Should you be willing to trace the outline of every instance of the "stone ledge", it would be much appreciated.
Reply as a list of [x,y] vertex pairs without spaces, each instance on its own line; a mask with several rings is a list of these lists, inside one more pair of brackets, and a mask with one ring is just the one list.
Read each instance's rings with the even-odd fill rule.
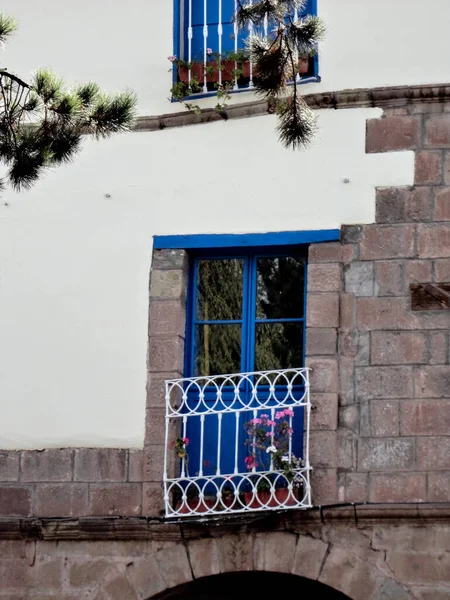
[[378,524],[396,524],[400,523],[421,524],[428,522],[450,522],[450,503],[407,503],[403,504],[353,504],[322,506],[306,511],[287,511],[283,513],[244,515],[227,518],[206,519],[172,522],[164,519],[140,517],[90,517],[74,519],[56,518],[0,518],[0,540],[15,540],[32,539],[48,541],[80,540],[141,540],[174,541],[182,539],[192,539],[223,535],[232,531],[245,531],[250,534],[265,531],[295,531],[302,526],[313,526],[328,522],[346,522],[355,523],[359,526]]
[[[408,104],[450,102],[450,84],[427,84],[414,86],[400,86],[354,89],[305,95],[304,98],[312,109],[380,108],[391,108],[402,107]],[[201,114],[185,111],[154,116],[145,116],[139,117],[135,126],[135,131],[147,132],[219,121],[224,119],[213,108],[202,109]],[[228,107],[226,113],[228,119],[236,119],[266,115],[274,112],[273,105],[265,100],[257,100]]]

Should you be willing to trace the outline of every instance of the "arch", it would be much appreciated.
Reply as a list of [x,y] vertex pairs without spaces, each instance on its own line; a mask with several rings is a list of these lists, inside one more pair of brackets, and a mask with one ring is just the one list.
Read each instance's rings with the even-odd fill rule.
[[280,594],[285,593],[287,597],[293,595],[304,598],[319,597],[323,600],[352,600],[347,596],[324,584],[298,576],[281,573],[259,572],[247,572],[229,573],[201,578],[165,591],[148,600],[227,600],[231,597],[235,600],[246,600],[250,597],[260,598],[270,596],[275,592]]

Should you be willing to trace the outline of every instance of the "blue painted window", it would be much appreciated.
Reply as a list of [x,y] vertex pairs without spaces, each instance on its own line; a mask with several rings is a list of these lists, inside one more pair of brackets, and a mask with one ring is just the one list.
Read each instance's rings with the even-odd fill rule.
[[[205,12],[205,0],[175,0],[175,47],[174,52],[176,56],[186,61],[189,61],[189,40],[188,33],[190,20],[189,16],[191,10],[192,37],[191,46],[191,60],[203,62],[205,46],[204,34],[205,16],[208,34],[206,46],[215,54],[220,52],[225,53],[234,52],[236,48],[233,19],[235,10],[235,0],[206,0],[206,13]],[[317,15],[317,0],[307,0],[305,7],[297,16],[301,17],[310,14]],[[308,72],[304,73],[303,77],[317,76],[317,62],[316,58],[311,58]],[[237,49],[244,49],[245,41],[248,36],[248,31],[241,30],[238,34]],[[222,34],[220,37],[220,22],[222,26]]]
[[[186,344],[186,377],[304,367],[306,296],[306,264],[304,250],[294,248],[290,250],[266,252],[261,250],[232,252],[224,250],[220,253],[193,256],[191,261]],[[205,431],[205,475],[208,475],[208,463],[213,468],[217,451],[217,431]],[[303,418],[299,412],[295,427],[296,433],[294,454],[302,456],[302,442]],[[193,440],[198,439],[200,422],[190,418],[190,429],[187,436]],[[230,437],[234,435],[234,414],[224,415],[224,432],[229,423]],[[190,446],[190,464],[198,464],[197,445],[193,442]],[[234,472],[225,455],[222,464],[222,473]],[[243,451],[240,468],[245,472]],[[244,442],[244,431],[242,431],[242,445]]]

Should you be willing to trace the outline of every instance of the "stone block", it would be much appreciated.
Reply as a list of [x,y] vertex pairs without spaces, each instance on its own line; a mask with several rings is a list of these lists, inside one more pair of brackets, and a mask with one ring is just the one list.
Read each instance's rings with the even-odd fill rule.
[[450,398],[450,366],[446,365],[437,365],[435,366],[424,366],[416,370],[415,375],[415,395],[419,398],[434,398],[445,397]]
[[309,246],[308,259],[309,264],[315,263],[344,262],[350,262],[355,258],[356,252],[356,246],[351,244],[342,244],[339,242],[331,242],[329,243],[324,243],[312,244]]
[[450,221],[450,188],[443,188],[435,190],[433,221]]
[[449,435],[450,431],[450,399],[422,399],[420,400],[403,401],[401,404],[401,429],[402,435],[429,436]]
[[[164,445],[150,444],[145,447],[144,454],[144,480],[147,481],[160,482],[163,480],[164,458]],[[175,460],[174,458],[175,452],[167,454],[172,457],[172,465],[175,466]],[[169,464],[167,468],[171,468]]]
[[386,118],[376,119],[368,119],[366,131],[366,153],[383,152],[388,152],[400,150],[412,150],[418,148],[420,144],[421,128],[421,124],[420,117],[406,116],[391,116]]
[[409,398],[413,397],[413,378],[412,367],[402,366],[397,367],[356,367],[356,386],[357,394],[360,400],[384,399],[397,398]]
[[417,441],[417,469],[422,470],[435,471],[443,469],[444,470],[450,470],[450,437],[420,437]]
[[310,431],[310,443],[309,447],[310,451],[310,458],[311,464],[315,467],[323,467],[328,468],[337,466],[337,437],[335,432],[331,431]]
[[47,560],[43,560],[41,557],[37,557],[36,561],[28,573],[30,588],[43,592],[46,591],[58,591],[62,589],[63,567],[63,559],[59,558]]
[[326,358],[307,358],[307,366],[311,368],[312,370],[310,374],[310,386],[312,394],[319,393],[336,393],[338,390],[338,368],[336,359]]
[[109,571],[114,571],[115,567],[114,562],[102,559],[98,560],[91,560],[87,561],[85,560],[81,562],[70,562],[68,570],[68,580],[71,586],[75,588],[94,588],[100,582],[101,582]]
[[400,584],[395,581],[391,579],[386,579],[377,593],[373,600],[410,600],[411,596]]
[[219,550],[217,541],[212,538],[207,539],[190,541],[188,545],[190,562],[193,574],[195,579],[219,574],[222,570]]
[[430,332],[428,335],[428,342],[429,360],[428,362],[432,365],[439,365],[446,364],[448,361],[449,339],[448,332],[444,331],[439,331],[437,332]]
[[404,264],[406,284],[407,290],[409,290],[409,284],[414,283],[423,283],[432,281],[432,260],[407,260]]
[[150,482],[143,484],[143,501],[142,514],[145,516],[159,516],[163,515],[165,510],[164,505],[164,493],[162,485],[162,482]]
[[450,148],[450,115],[433,115],[428,118],[425,123],[425,147],[432,148]]
[[63,482],[72,480],[72,462],[73,450],[68,448],[63,449],[31,450],[22,452],[21,471],[21,480],[33,482]]
[[310,424],[311,430],[337,430],[338,398],[337,393],[314,393],[311,398],[313,408],[311,412],[311,422]]
[[443,502],[447,503],[450,502],[450,472],[446,471],[446,472],[429,473],[428,478],[428,502]]
[[152,300],[150,304],[149,315],[149,336],[179,336],[184,337],[185,331],[185,303],[178,300]]
[[324,293],[320,294],[316,293],[312,293],[308,295],[307,310],[307,327],[326,327],[334,328],[338,327],[339,315],[339,295],[336,293]]
[[178,372],[183,370],[184,352],[184,338],[175,336],[167,337],[152,337],[149,339],[148,356],[149,372],[163,372],[174,371]]
[[253,571],[253,537],[244,533],[240,535],[230,535],[222,537],[219,549],[221,556],[221,560],[223,567],[223,573],[234,572]]
[[414,225],[365,225],[360,246],[360,260],[377,260],[415,257],[414,240]]
[[[440,259],[433,261],[434,269],[434,280],[437,282],[446,282],[450,281],[450,259]],[[423,280],[426,281],[428,280]]]
[[426,185],[430,184],[437,185],[442,183],[442,169],[443,157],[442,152],[436,151],[423,151],[415,153],[415,185]]
[[345,473],[345,501],[356,503],[367,502],[368,498],[369,481],[367,473]]
[[149,599],[161,592],[167,587],[164,581],[158,565],[154,557],[150,555],[134,561],[127,567],[127,574],[134,587],[137,591],[140,599]]
[[402,332],[398,331],[392,332],[373,331],[371,338],[371,365],[422,364],[426,362],[427,355],[426,334],[419,332]]
[[346,245],[351,244],[357,244],[361,241],[363,226],[361,225],[343,225],[341,228],[341,240],[342,244]]
[[401,223],[430,221],[432,214],[432,195],[430,187],[415,187],[413,188],[381,188],[377,189],[376,200],[376,223]]
[[401,262],[389,261],[380,261],[375,263],[375,282],[374,287],[375,291],[375,295],[382,296],[403,296],[405,287],[403,265]]
[[426,502],[426,474],[408,474],[404,473],[384,474],[371,474],[370,480],[369,501],[378,503]]
[[340,264],[335,262],[336,263],[314,263],[309,265],[308,270],[308,292],[337,292],[341,290],[341,268]]
[[359,432],[360,420],[360,403],[339,408],[339,427],[349,430],[356,434],[360,433]]
[[100,448],[83,448],[75,450],[74,477],[74,481],[97,482],[118,482],[126,480],[127,470],[127,462],[128,458],[126,449]]
[[348,294],[352,294],[355,296],[374,296],[374,277],[373,262],[352,262],[344,268],[345,292]]
[[329,469],[315,468],[311,473],[311,485],[312,501],[314,506],[332,504],[336,502],[338,498],[337,491],[337,476],[336,469]]
[[413,588],[414,596],[416,600],[449,600],[450,595],[448,587],[434,586],[419,586]]
[[183,378],[182,371],[171,371],[173,372],[150,373],[148,374],[147,385],[147,408],[164,408],[166,404],[165,395],[165,381],[168,380]]
[[342,331],[347,330],[353,330],[356,324],[356,300],[354,295],[345,293],[346,294],[340,294],[339,326]]
[[402,471],[412,469],[415,465],[415,440],[410,438],[362,438],[358,440],[358,462],[360,471]]
[[188,253],[182,249],[157,249],[153,251],[152,264],[152,270],[163,270],[167,269],[176,270],[187,271],[188,265]]
[[411,584],[415,583],[423,585],[428,584],[448,584],[448,575],[450,571],[450,553],[432,554],[425,552],[398,552],[395,551],[387,553],[386,560],[387,564],[398,580],[407,584]]
[[149,554],[154,555],[167,589],[191,581],[193,577],[192,568],[190,564],[186,546],[179,543],[165,542],[167,543],[154,543],[149,546]]
[[128,476],[127,480],[131,482],[143,482],[144,457],[144,452],[141,450],[129,450],[128,471]]
[[295,550],[293,565],[292,570],[292,574],[307,578],[311,580],[316,580],[319,576],[323,561],[328,550],[329,544],[309,536],[308,537],[300,535]]
[[336,466],[343,470],[350,470],[356,468],[356,442],[355,444],[356,435],[349,430],[343,429],[339,429],[337,435],[337,457],[335,465]]
[[186,292],[187,278],[185,273],[180,270],[153,270],[151,274],[150,285],[150,297],[153,299],[159,298],[160,299],[166,298],[171,299],[180,299],[186,296]]
[[335,328],[320,328],[315,327],[307,329],[307,334],[306,355],[335,355],[337,350],[337,332]]
[[31,486],[21,485],[0,485],[0,516],[19,516],[23,517],[30,516],[32,513],[31,499],[32,501],[32,490]]
[[16,451],[12,451],[2,450],[0,453],[0,482],[13,482],[18,481],[19,477],[19,464],[20,452]]
[[444,152],[444,165],[443,169],[444,177],[444,184],[446,185],[450,185],[450,152]]
[[39,517],[76,517],[83,516],[88,514],[88,488],[87,484],[80,484],[65,483],[61,484],[37,484],[36,487],[34,505],[34,514]]
[[382,437],[399,436],[399,402],[395,400],[377,400],[370,403],[370,413],[371,435],[375,437]]
[[260,571],[284,573],[291,573],[293,567],[297,538],[294,534],[283,532],[275,532],[271,533],[256,534],[253,549],[253,559],[255,571]]
[[109,595],[112,600],[140,600],[138,596],[136,591],[125,574],[121,574],[123,575],[119,575],[104,585],[104,589]]
[[436,223],[432,224],[419,224],[417,234],[417,243],[419,258],[447,258],[450,253],[450,223]]
[[[159,408],[148,408],[146,411],[146,426],[145,441],[146,445],[163,445],[165,441],[165,430],[166,424],[165,413],[165,409]],[[176,426],[179,425],[173,418],[169,424],[171,426],[172,434],[168,439],[174,439],[175,437]]]
[[90,484],[90,499],[89,514],[97,516],[117,515],[130,516],[137,516],[141,514],[142,502],[142,485],[135,483],[112,483],[108,484]]
[[416,317],[407,311],[406,306],[406,299],[402,298],[360,298],[357,302],[357,320],[359,329],[362,331],[406,329],[413,329],[416,325]]
[[340,357],[338,370],[339,378],[339,404],[342,406],[353,404],[355,400],[355,387],[354,366],[354,362],[352,358],[344,357]]

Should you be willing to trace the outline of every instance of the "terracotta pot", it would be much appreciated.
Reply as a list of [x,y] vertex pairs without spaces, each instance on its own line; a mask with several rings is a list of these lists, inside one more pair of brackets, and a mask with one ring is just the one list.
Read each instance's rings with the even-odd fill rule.
[[216,498],[211,498],[205,497],[201,502],[199,497],[195,497],[197,498],[188,499],[183,503],[182,501],[178,502],[175,510],[181,514],[199,514],[207,512],[209,509],[213,508],[216,503]]
[[252,492],[244,492],[244,500],[247,506],[253,509],[268,508],[277,507],[282,508],[286,506],[292,506],[296,505],[297,495],[297,491],[295,488],[290,495],[288,488],[278,488],[274,490],[274,495],[272,498],[270,491],[258,491],[254,498]]
[[[222,62],[222,81],[232,81],[235,77],[233,73],[236,67],[234,61],[226,60]],[[204,63],[194,63],[191,68],[191,79],[194,78],[199,84],[203,84],[204,78]],[[219,74],[218,63],[215,61],[211,61],[207,63],[208,71],[212,68],[213,72],[207,72],[207,76],[206,78],[208,83],[214,83],[219,81]],[[189,71],[186,66],[180,65],[178,68],[178,75],[180,80],[185,83],[188,83]],[[243,75],[245,77],[249,77],[250,71],[250,67],[248,62],[246,62],[242,65]]]

